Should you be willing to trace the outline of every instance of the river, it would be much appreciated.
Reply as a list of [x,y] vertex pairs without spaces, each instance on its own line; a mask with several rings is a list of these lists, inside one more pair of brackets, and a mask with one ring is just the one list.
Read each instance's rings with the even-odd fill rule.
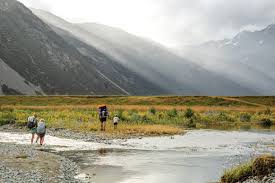
[[[104,183],[108,182],[113,183],[165,183],[169,182],[174,183],[204,183],[218,181],[225,169],[250,159],[258,155],[267,153],[275,155],[275,132],[253,131],[226,131],[204,130],[195,130],[193,131],[187,131],[186,135],[169,137],[148,137],[140,139],[118,140],[113,140],[106,143],[100,143],[86,142],[79,140],[66,139],[50,136],[46,136],[46,144],[44,148],[52,149],[56,153],[60,155],[65,156],[74,161],[81,167],[81,171],[77,178],[85,182],[89,182]],[[4,142],[24,144],[29,143],[30,134],[21,134],[0,132],[0,142]]]

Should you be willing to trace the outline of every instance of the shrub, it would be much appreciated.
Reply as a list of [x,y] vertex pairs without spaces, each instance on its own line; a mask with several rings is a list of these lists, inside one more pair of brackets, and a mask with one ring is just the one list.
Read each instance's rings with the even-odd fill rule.
[[190,128],[196,128],[196,124],[194,122],[192,118],[190,118],[187,124],[187,127]]
[[195,113],[194,112],[191,108],[188,108],[185,112],[184,116],[187,118],[192,118],[193,117]]
[[218,120],[221,121],[234,122],[235,121],[234,118],[233,118],[229,115],[224,112],[221,112],[218,116]]
[[151,121],[148,117],[147,115],[143,115],[141,118],[141,121],[145,123],[150,123]]
[[270,119],[266,118],[265,118],[261,120],[261,125],[265,127],[269,127],[272,126],[272,121]]
[[242,113],[240,116],[240,121],[243,122],[250,122],[251,120],[251,115],[247,113]]
[[169,118],[173,118],[177,116],[178,114],[177,110],[176,109],[172,109],[172,110],[167,111],[167,114]]
[[141,118],[139,114],[135,113],[133,113],[130,117],[130,121],[133,122],[137,122],[141,121]]
[[11,123],[15,123],[16,117],[16,115],[13,110],[8,110],[10,111],[6,111],[2,113],[0,120],[0,125],[10,124]]
[[150,113],[154,115],[156,114],[156,109],[153,107],[149,109],[149,113]]
[[272,115],[272,112],[270,108],[268,106],[264,112],[265,115]]
[[163,119],[164,118],[164,114],[163,113],[159,113],[158,115],[158,119]]
[[125,119],[124,115],[123,114],[123,110],[118,110],[116,114],[120,119],[122,121],[126,120]]

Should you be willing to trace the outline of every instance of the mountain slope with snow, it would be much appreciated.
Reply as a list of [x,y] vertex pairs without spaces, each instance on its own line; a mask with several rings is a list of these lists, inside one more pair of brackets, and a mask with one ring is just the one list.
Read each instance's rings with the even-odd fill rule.
[[275,67],[275,55],[274,51],[275,43],[275,25],[271,25],[260,31],[251,32],[249,31],[244,31],[235,36],[232,40],[212,41],[196,46],[187,47],[180,51],[178,53],[188,58],[194,62],[199,63],[206,69],[212,72],[220,73],[245,87],[254,89],[262,95],[275,95],[275,72],[273,68]]

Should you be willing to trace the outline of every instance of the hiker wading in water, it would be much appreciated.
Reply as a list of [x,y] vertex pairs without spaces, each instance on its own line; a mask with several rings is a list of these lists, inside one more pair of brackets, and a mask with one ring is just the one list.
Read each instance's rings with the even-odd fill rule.
[[[29,128],[32,135],[31,140],[31,144],[33,144],[34,138],[37,131],[37,115],[35,114],[32,115],[34,116],[29,116],[27,120],[27,127]],[[36,142],[38,140],[37,138]]]
[[106,105],[102,105],[98,107],[99,117],[99,119],[101,123],[101,131],[105,131],[106,129],[106,125],[107,119],[109,114],[108,113],[107,106]]
[[40,119],[40,120],[37,125],[37,134],[40,139],[40,143],[41,147],[43,145],[46,132],[46,126],[45,121],[44,119]]

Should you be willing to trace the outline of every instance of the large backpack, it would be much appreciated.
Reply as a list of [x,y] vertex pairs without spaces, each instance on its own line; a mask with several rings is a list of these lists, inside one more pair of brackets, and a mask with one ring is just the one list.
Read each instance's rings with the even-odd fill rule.
[[28,121],[27,119],[28,123],[27,121],[27,127],[30,129],[34,128],[36,125],[36,120],[35,116],[32,116],[28,117]]
[[39,122],[37,128],[37,134],[44,134],[46,131],[46,126],[44,122]]
[[100,116],[99,114],[100,118],[107,118],[108,116],[108,112],[106,107],[102,107],[101,109],[100,107]]

